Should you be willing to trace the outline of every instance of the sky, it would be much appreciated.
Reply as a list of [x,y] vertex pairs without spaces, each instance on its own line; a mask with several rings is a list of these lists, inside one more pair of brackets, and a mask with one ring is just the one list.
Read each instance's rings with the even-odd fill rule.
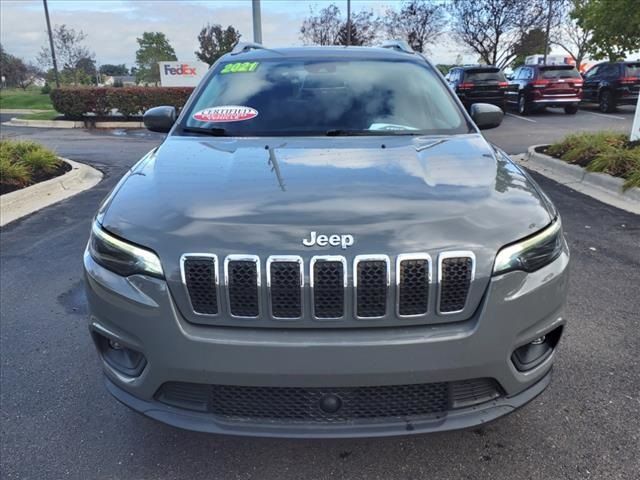
[[[64,24],[87,34],[85,45],[96,54],[97,64],[126,64],[133,67],[137,45],[136,39],[145,31],[160,31],[166,34],[175,50],[179,60],[186,61],[196,60],[194,53],[198,48],[197,36],[200,30],[207,22],[233,26],[241,32],[244,41],[253,41],[251,0],[217,0],[203,1],[181,0],[49,0],[49,11],[52,25]],[[42,0],[0,0],[0,41],[7,52],[26,60],[34,60],[43,45],[47,44],[46,25]],[[299,35],[299,28],[311,7],[321,8],[332,2],[321,0],[261,0],[263,43],[272,47],[302,44]],[[459,53],[463,55],[463,61],[470,64],[478,58],[448,39],[446,34],[437,44],[431,47],[431,59],[437,63],[453,63]],[[352,11],[371,9],[381,16],[388,7],[400,5],[400,0],[352,0]],[[346,17],[346,0],[333,0],[341,9]]]

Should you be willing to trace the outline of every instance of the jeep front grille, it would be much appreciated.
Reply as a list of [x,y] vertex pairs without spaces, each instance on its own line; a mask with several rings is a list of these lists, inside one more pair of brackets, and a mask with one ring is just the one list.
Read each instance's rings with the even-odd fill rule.
[[[190,307],[195,315],[194,322],[214,323],[203,316],[219,316],[226,313],[228,317],[259,321],[266,319],[310,323],[326,320],[329,325],[339,321],[355,326],[366,320],[386,324],[396,320],[424,318],[428,324],[431,317],[460,314],[466,310],[475,274],[475,255],[470,251],[443,252],[437,256],[437,267],[427,253],[400,254],[394,260],[385,255],[357,255],[350,265],[344,256],[314,256],[307,262],[300,256],[270,256],[265,261],[254,255],[230,255],[219,261],[214,254],[185,254],[181,260],[182,279]],[[223,273],[224,283],[219,284],[219,271]],[[266,280],[266,289],[262,287],[263,274]],[[391,288],[392,275],[395,279],[395,288]],[[247,325],[258,325],[252,322],[242,321]],[[431,274],[436,267],[437,278]],[[457,315],[456,320],[467,318]]]

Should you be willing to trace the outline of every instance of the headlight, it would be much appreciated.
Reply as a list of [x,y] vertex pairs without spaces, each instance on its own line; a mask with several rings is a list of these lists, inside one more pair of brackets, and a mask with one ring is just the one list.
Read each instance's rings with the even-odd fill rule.
[[158,257],[153,252],[131,244],[117,238],[103,230],[99,224],[94,221],[88,246],[88,250],[91,256],[96,262],[109,270],[122,276],[128,276],[136,274],[144,274],[160,278],[163,278],[163,271]]
[[530,237],[508,246],[502,248],[497,254],[494,265],[493,274],[496,275],[516,270],[521,270],[527,272],[532,272],[539,269],[555,260],[562,252],[564,241],[559,216],[553,223],[543,230]]

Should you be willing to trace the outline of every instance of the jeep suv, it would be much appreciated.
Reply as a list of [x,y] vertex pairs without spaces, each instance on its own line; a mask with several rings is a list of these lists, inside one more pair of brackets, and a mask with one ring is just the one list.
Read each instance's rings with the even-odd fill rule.
[[546,107],[557,107],[564,108],[565,113],[570,114],[577,113],[582,94],[583,79],[573,65],[524,65],[516,69],[511,77],[510,88],[507,92],[507,102],[517,110],[520,115],[527,115],[536,110],[540,110]]
[[608,113],[615,111],[618,105],[636,105],[640,91],[640,62],[604,62],[594,66],[584,74],[583,102],[596,102],[601,112]]
[[475,104],[469,116],[430,62],[399,42],[384,48],[335,47],[267,49],[258,45],[241,45],[212,66],[177,118],[174,107],[155,107],[143,117],[149,130],[168,132],[166,139],[137,163],[105,199],[94,220],[84,259],[91,333],[101,360],[108,391],[124,404],[154,419],[186,429],[243,435],[302,437],[348,437],[393,435],[458,429],[486,423],[528,403],[546,388],[565,321],[563,310],[567,288],[569,255],[558,213],[542,190],[504,152],[487,142],[478,129],[499,124],[503,114],[496,106]]
[[505,93],[509,86],[509,84],[501,70],[494,66],[478,65],[474,66],[453,67],[447,74],[446,79],[465,107],[469,109],[472,104],[477,103],[489,103],[498,106],[504,110],[505,106]]

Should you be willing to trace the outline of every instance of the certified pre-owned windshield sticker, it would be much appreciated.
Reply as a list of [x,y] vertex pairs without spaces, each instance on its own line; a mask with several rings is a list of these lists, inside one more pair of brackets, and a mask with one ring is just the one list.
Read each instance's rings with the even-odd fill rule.
[[235,62],[226,64],[220,72],[221,74],[234,73],[244,73],[253,72],[259,67],[259,62]]
[[250,107],[231,105],[229,106],[220,106],[212,107],[196,112],[193,116],[194,119],[202,122],[232,122],[249,120],[254,118],[258,115],[258,111]]

